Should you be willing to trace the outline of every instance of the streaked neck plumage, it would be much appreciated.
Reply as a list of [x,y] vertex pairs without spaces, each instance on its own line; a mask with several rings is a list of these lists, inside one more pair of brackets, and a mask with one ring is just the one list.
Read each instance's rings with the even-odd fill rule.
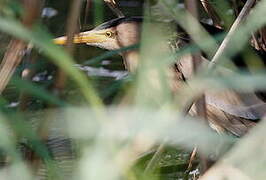
[[[117,29],[117,38],[118,46],[122,48],[123,47],[127,47],[139,43],[140,39],[141,23],[135,22],[132,22],[128,23],[123,23],[117,26],[116,31]],[[127,51],[120,54],[122,55],[125,67],[129,72],[135,72],[137,68],[139,60],[139,51],[137,50],[131,50]]]
[[130,72],[135,72],[138,66],[139,60],[139,52],[136,50],[132,51],[129,51],[122,54],[124,64],[126,69]]

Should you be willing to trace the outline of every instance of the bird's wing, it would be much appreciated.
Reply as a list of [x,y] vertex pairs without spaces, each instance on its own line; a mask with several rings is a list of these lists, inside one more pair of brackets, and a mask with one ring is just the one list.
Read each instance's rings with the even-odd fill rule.
[[[265,113],[266,111],[266,103],[260,99],[259,99],[255,93],[241,93],[234,90],[228,89],[227,90],[219,91],[220,92],[215,91],[215,92],[210,90],[205,92],[206,99],[206,103],[231,115],[242,118],[253,120],[261,119]],[[185,78],[188,79],[191,77],[192,73],[193,66],[192,65],[191,56],[187,55],[187,56],[182,57],[179,62],[179,67],[182,72],[183,73]],[[220,74],[224,75],[229,74],[234,72],[222,67],[217,67]],[[203,58],[202,59],[203,63],[208,66],[209,61]]]
[[239,93],[235,91],[231,90],[224,90],[226,91],[218,92],[206,92],[205,95],[206,99],[206,103],[224,111],[225,112],[232,115],[243,118],[253,120],[257,120],[262,118],[266,111],[266,103],[262,102],[254,93]]
[[[219,133],[224,133],[224,132],[233,134],[234,135],[239,137],[246,134],[249,130],[252,127],[256,125],[256,122],[254,121],[250,121],[250,119],[243,118],[236,116],[230,114],[209,104],[206,104],[206,106],[207,112],[206,110],[208,121],[210,126]],[[194,105],[193,105],[190,111],[191,116],[192,115],[196,115],[196,109]]]

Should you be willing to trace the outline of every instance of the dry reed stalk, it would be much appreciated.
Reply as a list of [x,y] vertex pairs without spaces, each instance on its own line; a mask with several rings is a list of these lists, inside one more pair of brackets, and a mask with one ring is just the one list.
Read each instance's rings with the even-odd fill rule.
[[[74,50],[73,41],[74,34],[77,32],[78,23],[78,19],[79,19],[82,2],[82,0],[73,0],[71,6],[70,15],[69,13],[67,24],[67,32],[66,37],[67,35],[66,51],[71,55],[72,55]],[[53,90],[57,95],[61,95],[62,92],[65,86],[66,80],[67,80],[66,75],[62,70],[59,70],[56,76],[56,81],[55,79]]]
[[[2,60],[0,67],[0,95],[6,87],[16,68],[20,63],[23,57],[24,52],[25,48],[26,50],[27,44],[21,40],[17,39],[12,39],[9,44],[8,47],[7,51],[6,51],[3,59]],[[31,28],[31,27],[34,23],[38,17],[40,13],[40,4],[41,4],[39,0],[23,0],[23,6],[25,10],[22,18],[22,22],[27,28]]]
[[197,151],[197,147],[194,147],[194,148],[190,154],[190,158],[188,166],[186,171],[189,172],[191,169],[193,165],[193,162],[196,158]]
[[0,68],[0,95],[3,92],[12,76],[16,69],[16,68],[20,63],[23,57],[23,52],[25,49],[27,45],[27,44],[20,40],[16,39],[12,39],[9,44],[1,63]]
[[222,56],[224,52],[229,45],[229,43],[232,38],[237,30],[237,29],[239,26],[243,21],[249,13],[252,7],[256,0],[247,0],[245,4],[237,18],[234,22],[230,29],[228,33],[219,47],[211,61],[211,62],[208,67],[210,69],[212,69],[217,63]]

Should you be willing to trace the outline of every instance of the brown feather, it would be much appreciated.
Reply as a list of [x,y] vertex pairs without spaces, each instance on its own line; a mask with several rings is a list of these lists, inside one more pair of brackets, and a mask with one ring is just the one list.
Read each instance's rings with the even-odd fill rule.
[[[237,136],[241,136],[245,134],[252,127],[257,123],[257,120],[261,119],[266,111],[266,103],[257,97],[255,93],[242,93],[229,89],[218,92],[207,91],[205,93],[207,107],[207,118],[209,122],[210,126],[219,132],[229,132]],[[180,59],[179,63],[175,65],[177,70],[176,71],[177,75],[175,79],[172,80],[172,83],[181,84],[176,81],[182,81],[191,78],[192,74],[192,64],[190,58],[192,58],[189,54]],[[233,72],[227,69],[219,67],[218,70],[221,75],[232,75]],[[196,115],[195,106],[193,105],[189,113],[194,116]],[[209,61],[203,58],[202,57],[203,64],[208,65]],[[177,76],[179,79],[177,80]]]

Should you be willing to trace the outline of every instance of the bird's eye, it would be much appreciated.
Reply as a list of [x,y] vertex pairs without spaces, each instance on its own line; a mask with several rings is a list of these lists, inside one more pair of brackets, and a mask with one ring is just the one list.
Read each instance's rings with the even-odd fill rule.
[[111,36],[112,38],[113,34],[111,31],[107,31],[106,34],[106,36],[110,38]]

